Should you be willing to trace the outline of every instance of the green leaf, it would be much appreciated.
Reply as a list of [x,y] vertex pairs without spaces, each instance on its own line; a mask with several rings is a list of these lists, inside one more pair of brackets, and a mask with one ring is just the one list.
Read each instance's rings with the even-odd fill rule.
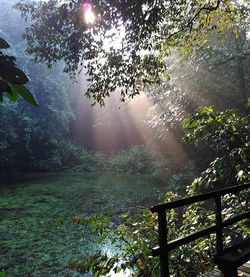
[[19,96],[17,92],[13,90],[12,91],[10,86],[10,91],[7,95],[7,96],[11,102],[15,102],[17,100]]
[[243,229],[246,233],[246,234],[250,234],[250,220],[248,219],[244,219],[246,220],[242,220],[239,224]]
[[11,92],[14,94],[18,94],[24,98],[27,102],[35,106],[39,106],[39,105],[34,97],[29,90],[22,85],[13,84],[9,87],[11,88]]
[[8,43],[2,38],[0,38],[0,49],[7,48],[9,48],[10,47]]
[[100,244],[100,243],[104,242],[107,238],[109,234],[107,233],[106,233],[102,235],[101,236],[98,240],[97,242]]

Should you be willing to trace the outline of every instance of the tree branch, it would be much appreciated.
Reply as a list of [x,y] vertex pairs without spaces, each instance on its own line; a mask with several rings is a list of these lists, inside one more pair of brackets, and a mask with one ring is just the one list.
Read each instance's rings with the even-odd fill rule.
[[202,11],[206,11],[211,12],[217,10],[219,8],[221,1],[222,0],[217,0],[216,6],[212,6],[206,7],[205,6],[199,9],[196,13],[189,21],[187,24],[177,31],[171,34],[167,37],[168,39],[178,34],[179,33],[183,32],[184,30],[188,28],[192,28],[193,23],[195,19],[199,16]]

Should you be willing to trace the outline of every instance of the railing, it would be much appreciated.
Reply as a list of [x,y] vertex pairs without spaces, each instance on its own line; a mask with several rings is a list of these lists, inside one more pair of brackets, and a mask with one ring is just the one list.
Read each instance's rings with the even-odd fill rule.
[[[159,246],[153,248],[152,252],[153,256],[160,256],[161,277],[169,277],[169,270],[168,255],[170,251],[185,244],[187,244],[197,239],[211,234],[216,232],[216,247],[217,255],[221,254],[223,250],[223,228],[236,223],[242,220],[250,217],[250,211],[244,213],[230,218],[226,220],[222,220],[221,196],[231,193],[236,193],[250,188],[250,182],[245,184],[230,187],[191,197],[178,200],[158,205],[152,207],[151,210],[154,213],[158,213],[158,224],[159,242]],[[199,231],[193,233],[185,237],[182,237],[168,242],[167,238],[168,234],[167,224],[166,219],[166,210],[172,209],[199,202],[204,201],[210,199],[214,199],[215,204],[215,208],[216,220],[215,224],[208,227]]]

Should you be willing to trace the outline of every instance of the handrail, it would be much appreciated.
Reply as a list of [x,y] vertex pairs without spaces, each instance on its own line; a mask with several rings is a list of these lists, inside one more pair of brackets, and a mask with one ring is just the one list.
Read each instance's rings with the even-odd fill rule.
[[244,184],[238,185],[210,192],[181,199],[161,204],[156,205],[151,207],[151,212],[155,213],[156,212],[165,211],[169,209],[181,207],[187,205],[191,205],[191,204],[207,200],[212,199],[218,196],[220,196],[231,193],[236,193],[242,190],[247,189],[250,187],[250,183],[246,183]]
[[[159,242],[159,246],[153,248],[152,251],[153,256],[160,256],[161,273],[161,277],[169,277],[168,252],[174,249],[183,245],[191,242],[201,237],[207,236],[213,233],[216,233],[216,250],[218,255],[222,254],[223,248],[223,228],[236,223],[242,220],[250,217],[250,213],[249,211],[239,215],[230,218],[225,220],[222,220],[221,196],[231,193],[237,193],[243,190],[250,188],[250,183],[246,183],[244,184],[230,187],[190,197],[161,204],[151,207],[151,211],[154,213],[158,213],[158,224]],[[190,234],[185,237],[178,238],[169,242],[167,240],[167,234],[168,232],[166,218],[166,210],[172,209],[199,202],[204,201],[210,199],[214,199],[215,203],[216,224],[210,226],[206,228]]]

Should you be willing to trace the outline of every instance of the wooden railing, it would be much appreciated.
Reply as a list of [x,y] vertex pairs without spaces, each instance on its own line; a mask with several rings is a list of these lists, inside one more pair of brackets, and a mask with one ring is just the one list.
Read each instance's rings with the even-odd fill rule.
[[[197,239],[211,234],[216,232],[216,247],[217,255],[221,254],[223,250],[223,228],[236,223],[242,220],[250,217],[250,210],[244,213],[230,218],[226,220],[222,220],[222,215],[221,196],[231,193],[235,194],[239,192],[250,188],[250,183],[246,183],[244,184],[230,187],[195,196],[174,201],[154,206],[150,210],[154,213],[158,213],[158,224],[159,242],[159,246],[152,249],[153,256],[160,256],[161,277],[169,277],[169,267],[168,256],[170,251],[185,244],[187,244]],[[168,210],[203,201],[209,200],[214,199],[215,204],[215,208],[216,220],[215,224],[208,227],[199,231],[193,233],[185,237],[182,237],[168,242],[167,235],[168,237],[168,231],[166,217],[166,211]]]

